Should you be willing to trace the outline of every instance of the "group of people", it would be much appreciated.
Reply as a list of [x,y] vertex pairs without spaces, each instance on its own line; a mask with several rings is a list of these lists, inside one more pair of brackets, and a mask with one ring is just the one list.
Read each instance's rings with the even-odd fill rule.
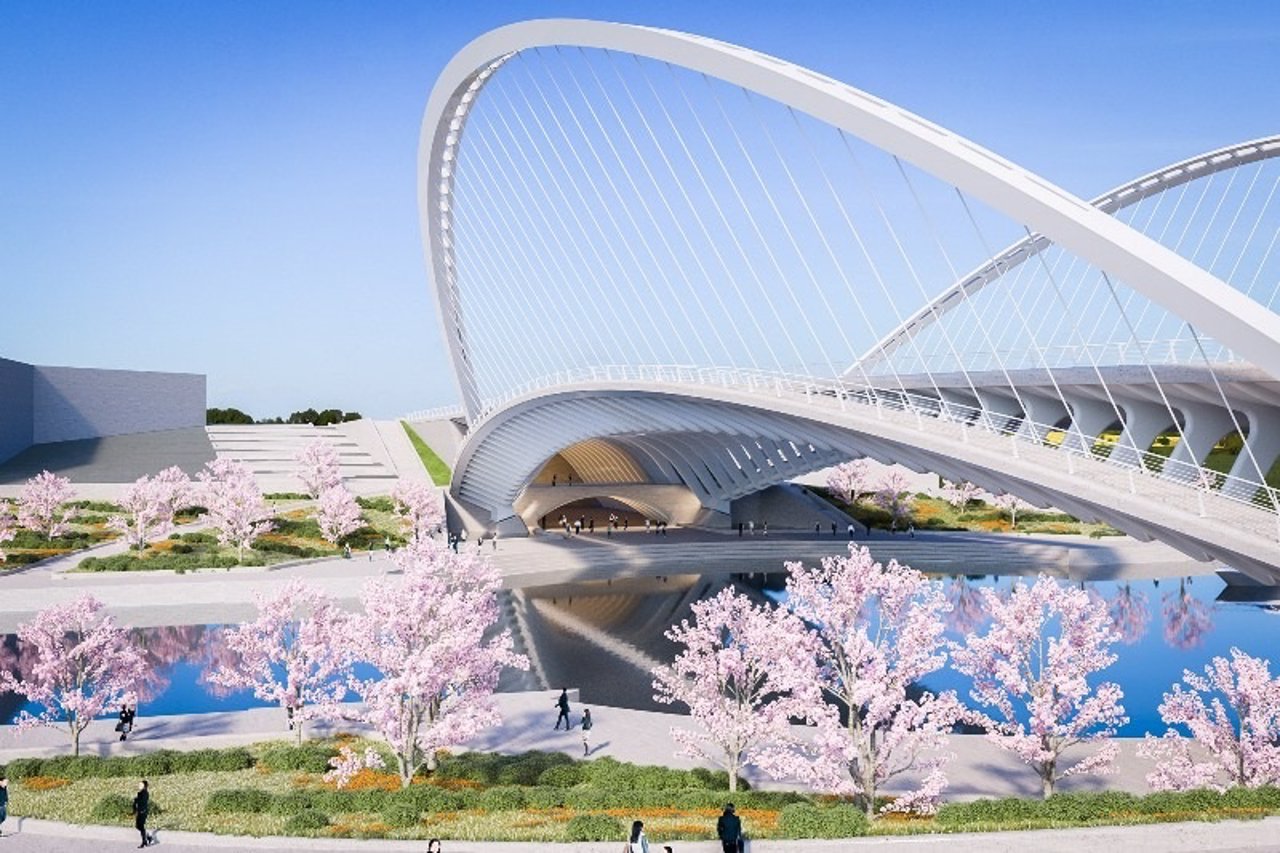
[[[740,538],[744,535],[744,531],[754,537],[757,526],[757,522],[753,520],[745,522],[740,521],[738,524],[738,534]],[[763,536],[768,536],[769,526],[767,520],[759,522]]]
[[[745,837],[742,830],[741,820],[736,814],[734,804],[728,803],[717,821],[717,837],[722,846],[723,853],[742,853],[745,849]],[[632,823],[626,847],[626,853],[650,853],[649,843],[645,833],[643,821],[637,820]],[[673,853],[672,846],[663,846],[663,853]]]
[[[566,689],[562,689],[561,694],[555,702],[555,707],[559,710],[553,730],[559,730],[562,721],[566,731],[572,730],[572,725],[570,714],[570,707]],[[584,757],[589,756],[590,749],[589,745],[590,733],[594,725],[590,710],[584,709],[579,725]]]
[[122,705],[118,715],[118,721],[115,727],[115,731],[119,733],[119,740],[123,742],[127,740],[128,735],[132,733],[137,712],[136,708],[136,704],[126,703]]

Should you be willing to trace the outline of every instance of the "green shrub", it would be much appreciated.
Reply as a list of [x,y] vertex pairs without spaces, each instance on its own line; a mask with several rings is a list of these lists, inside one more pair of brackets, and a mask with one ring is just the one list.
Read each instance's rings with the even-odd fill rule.
[[392,827],[401,828],[413,827],[420,822],[421,813],[412,803],[401,801],[390,803],[380,813],[383,822]]
[[206,800],[205,811],[215,813],[265,813],[272,809],[273,797],[266,792],[256,789],[242,788],[215,790]]
[[395,507],[392,499],[387,496],[377,496],[375,497],[357,497],[356,502],[362,509],[393,513]]
[[293,791],[286,794],[275,796],[272,800],[269,811],[273,814],[284,816],[294,816],[313,807],[313,798],[307,793],[300,791]]
[[537,778],[537,785],[556,788],[567,787],[572,787],[581,783],[585,777],[583,769],[576,763],[547,767]]
[[414,785],[393,795],[398,802],[406,802],[411,804],[420,812],[441,812],[458,810],[465,807],[467,800],[464,794],[447,790],[431,785]]
[[281,743],[271,744],[259,753],[258,764],[273,772],[293,772],[324,773],[330,769],[329,759],[337,755],[337,750],[325,741],[312,741],[297,745]]
[[99,799],[90,812],[90,817],[94,822],[107,823],[122,821],[130,816],[132,808],[132,799],[124,794],[108,794]]
[[617,819],[608,815],[598,814],[586,814],[573,817],[567,824],[564,831],[564,840],[569,842],[582,841],[602,841],[625,840],[625,830],[621,822]]
[[525,805],[526,800],[522,787],[506,785],[493,787],[480,792],[475,798],[476,805],[489,811],[514,811],[522,809]]
[[264,500],[289,501],[311,500],[311,496],[305,493],[293,492],[274,492],[264,494]]
[[566,789],[554,787],[534,787],[525,789],[524,794],[527,808],[536,809],[548,809],[564,807],[568,798]]
[[952,827],[982,823],[1026,823],[1039,817],[1040,801],[1014,798],[976,800],[971,802],[946,804],[939,808],[936,820],[941,826]]
[[271,539],[261,539],[254,540],[253,547],[259,551],[273,553],[281,553],[305,559],[311,559],[333,552],[327,551],[323,552],[315,548],[303,546]]
[[868,828],[866,815],[853,806],[843,804],[826,807],[819,807],[809,803],[794,803],[783,808],[779,816],[779,831],[783,837],[792,839],[815,838],[846,838],[865,835]]
[[292,816],[284,823],[284,832],[291,834],[300,834],[320,830],[330,825],[330,819],[326,814],[312,809],[307,809]]

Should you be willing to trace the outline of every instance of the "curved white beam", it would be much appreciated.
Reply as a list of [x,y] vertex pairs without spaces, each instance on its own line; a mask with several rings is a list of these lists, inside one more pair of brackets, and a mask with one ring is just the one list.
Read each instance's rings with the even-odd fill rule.
[[775,100],[843,130],[930,173],[1005,214],[1121,280],[1182,318],[1193,318],[1206,334],[1230,343],[1235,351],[1272,375],[1280,378],[1280,317],[1176,253],[1040,177],[951,132],[879,98],[786,61],[712,39],[648,27],[575,19],[548,19],[516,23],[487,32],[463,48],[444,69],[430,95],[420,137],[418,190],[423,238],[451,360],[469,418],[474,419],[480,407],[453,271],[451,194],[454,162],[470,108],[489,78],[513,52],[535,47],[572,46],[619,51],[692,69]]
[[[845,373],[846,378],[870,369],[944,314],[985,287],[1048,248],[1053,243],[1041,234],[1034,234],[1013,243],[981,266],[964,276],[905,320],[865,353]],[[1089,202],[1097,209],[1112,216],[1121,210],[1151,196],[1210,175],[1280,156],[1280,134],[1221,148],[1171,164],[1111,189]]]

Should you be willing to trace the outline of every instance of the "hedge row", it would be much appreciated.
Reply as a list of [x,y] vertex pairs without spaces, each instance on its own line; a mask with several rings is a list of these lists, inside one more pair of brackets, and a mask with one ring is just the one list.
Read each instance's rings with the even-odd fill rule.
[[[207,811],[219,813],[255,813],[294,814],[308,808],[334,813],[361,812],[386,814],[407,809],[417,814],[424,812],[445,812],[474,809],[490,812],[506,812],[530,809],[570,808],[584,810],[662,808],[695,809],[719,809],[725,802],[727,792],[703,790],[650,791],[588,787],[556,788],[503,785],[485,789],[449,790],[433,785],[414,785],[407,789],[394,791],[371,789],[354,791],[314,790],[275,796],[257,789],[225,789],[212,792],[204,805]],[[753,792],[735,792],[733,800],[741,808],[781,809],[806,800],[804,795],[793,792]]]
[[1265,786],[1257,788],[1232,788],[1223,793],[1212,790],[1198,790],[1183,792],[1159,792],[1142,796],[1116,791],[1056,794],[1044,800],[1011,798],[948,804],[939,809],[936,822],[945,827],[970,826],[976,824],[1022,824],[1063,823],[1076,824],[1111,821],[1119,817],[1144,816],[1178,816],[1241,809],[1280,810],[1280,787]]
[[182,752],[170,750],[162,750],[138,756],[103,757],[93,756],[15,759],[2,769],[12,779],[46,776],[68,779],[159,776],[198,771],[233,771],[251,768],[255,763],[250,751],[242,748],[207,749]]
[[[680,770],[657,766],[641,766],[606,757],[586,762],[576,761],[563,753],[531,752],[515,755],[469,752],[442,758],[435,773],[438,778],[468,780],[487,785],[513,785],[567,788],[579,785],[589,785],[594,787],[648,791],[695,790],[728,790],[728,773],[704,769]],[[749,790],[745,780],[739,779],[739,788]]]

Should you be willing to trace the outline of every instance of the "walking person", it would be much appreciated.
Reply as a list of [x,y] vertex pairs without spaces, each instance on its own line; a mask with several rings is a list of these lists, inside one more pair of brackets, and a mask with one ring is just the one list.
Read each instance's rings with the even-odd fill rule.
[[741,822],[740,818],[736,815],[734,804],[728,803],[717,822],[717,836],[722,845],[723,853],[740,853],[743,849],[743,840]]
[[581,737],[584,751],[583,753],[584,757],[588,756],[590,751],[589,744],[589,734],[593,726],[593,720],[589,709],[584,709],[580,724]]
[[123,742],[127,740],[127,736],[131,730],[132,726],[132,716],[127,702],[121,706],[118,716],[118,721],[114,730],[120,734],[119,740]]
[[7,809],[9,796],[8,789],[8,780],[7,776],[0,775],[0,836],[3,836],[3,825],[7,817]]
[[146,826],[150,808],[148,780],[142,779],[139,784],[138,792],[133,799],[132,812],[135,817],[135,828],[140,832],[141,842],[137,847],[142,848],[154,844],[154,838],[147,833]]
[[627,846],[628,853],[649,853],[649,847],[647,839],[643,830],[644,823],[639,820],[635,820],[632,825]]
[[908,524],[907,532],[908,532],[910,538],[915,539],[915,527],[913,522]]
[[567,689],[562,688],[562,692],[554,705],[560,710],[553,730],[558,730],[562,719],[564,722],[566,731],[571,730],[571,722],[569,714],[570,710],[569,701],[567,695]]
[[427,853],[442,853],[442,847],[440,839],[436,838],[433,838],[428,841]]

